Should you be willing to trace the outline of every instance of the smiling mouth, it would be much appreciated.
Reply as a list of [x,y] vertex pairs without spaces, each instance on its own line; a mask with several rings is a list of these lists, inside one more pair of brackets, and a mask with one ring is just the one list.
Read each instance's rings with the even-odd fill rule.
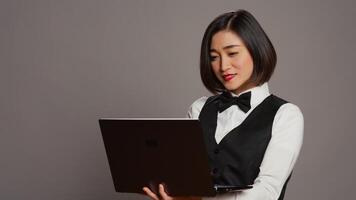
[[223,79],[226,81],[228,81],[234,78],[237,74],[236,72],[235,74],[233,74],[223,75]]

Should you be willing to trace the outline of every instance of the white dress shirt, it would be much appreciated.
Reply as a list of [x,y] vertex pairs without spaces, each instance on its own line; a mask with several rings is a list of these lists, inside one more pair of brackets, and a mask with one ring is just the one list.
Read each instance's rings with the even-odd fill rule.
[[[286,180],[290,174],[297,159],[302,145],[303,139],[304,123],[303,114],[297,106],[291,103],[286,103],[281,106],[275,115],[272,127],[272,136],[260,167],[260,171],[254,182],[252,189],[218,195],[215,197],[204,197],[203,200],[277,200],[280,194]],[[217,125],[215,135],[216,142],[218,143],[235,127],[239,126],[246,118],[264,99],[270,95],[267,82],[266,83],[243,92],[243,93],[251,91],[251,108],[246,114],[235,104],[217,115]],[[201,110],[208,98],[206,95],[194,101],[190,107],[187,114],[187,118],[194,118],[198,119]],[[231,92],[232,96],[238,96],[242,94],[237,95]]]

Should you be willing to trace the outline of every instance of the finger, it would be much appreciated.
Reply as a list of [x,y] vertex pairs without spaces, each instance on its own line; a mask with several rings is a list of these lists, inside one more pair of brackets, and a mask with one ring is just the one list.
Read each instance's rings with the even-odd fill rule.
[[158,196],[154,193],[148,188],[147,187],[143,187],[143,191],[152,199],[155,200],[159,200]]
[[154,193],[147,187],[143,187],[143,191],[152,199],[155,200],[159,200],[158,196]]
[[171,197],[165,192],[164,187],[162,184],[159,184],[159,192],[161,196],[164,200],[171,200],[174,198]]

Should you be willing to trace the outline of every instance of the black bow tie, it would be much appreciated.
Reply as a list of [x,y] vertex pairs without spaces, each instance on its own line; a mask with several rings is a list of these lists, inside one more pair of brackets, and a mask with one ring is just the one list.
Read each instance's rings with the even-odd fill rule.
[[226,109],[233,105],[237,105],[241,110],[245,112],[245,113],[249,111],[251,107],[250,102],[251,96],[251,92],[244,93],[241,95],[237,97],[233,97],[229,92],[224,91],[220,96],[218,99],[219,99],[218,105],[218,109],[220,113],[224,111]]

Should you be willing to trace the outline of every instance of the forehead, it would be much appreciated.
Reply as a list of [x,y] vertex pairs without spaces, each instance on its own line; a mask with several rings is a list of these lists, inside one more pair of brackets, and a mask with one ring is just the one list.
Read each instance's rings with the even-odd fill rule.
[[226,46],[233,45],[238,45],[242,46],[243,44],[243,42],[241,38],[235,33],[231,31],[230,31],[222,30],[224,31],[220,31],[214,34],[211,41],[211,49],[221,49]]

